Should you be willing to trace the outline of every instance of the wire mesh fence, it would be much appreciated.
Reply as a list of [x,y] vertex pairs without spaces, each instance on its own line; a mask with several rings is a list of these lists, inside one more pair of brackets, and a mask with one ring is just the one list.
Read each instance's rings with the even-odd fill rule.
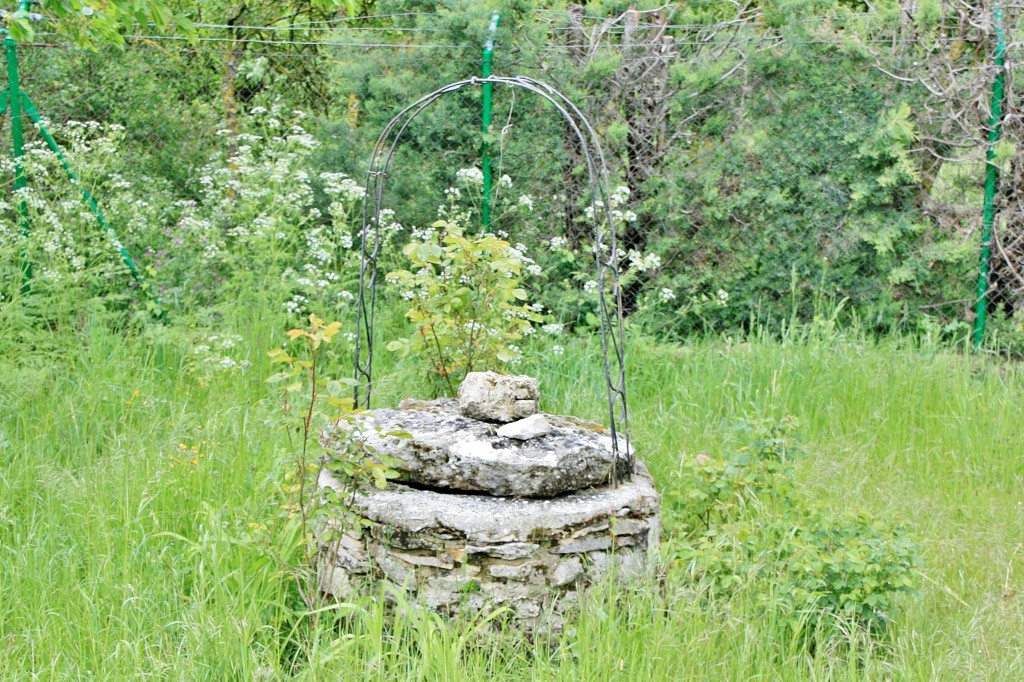
[[[626,314],[646,330],[665,335],[744,328],[762,321],[840,314],[879,330],[902,326],[966,330],[974,321],[992,82],[995,20],[991,8],[945,6],[934,16],[838,11],[827,17],[776,17],[757,8],[698,22],[673,6],[596,17],[573,5],[567,12],[532,11],[504,19],[494,55],[495,74],[528,76],[551,83],[570,96],[599,130],[620,200],[617,213]],[[375,136],[391,116],[416,98],[449,82],[478,75],[487,16],[410,12],[273,25],[199,23],[195,39],[140,32],[124,48],[78,49],[45,32],[20,47],[22,86],[84,167],[83,180],[103,206],[146,271],[158,269],[188,244],[175,244],[172,228],[208,193],[210,175],[265,141],[296,134],[295,125],[318,141],[288,171],[310,181],[313,202],[326,207],[320,174],[344,172],[361,183]],[[531,248],[545,271],[537,285],[553,298],[552,309],[576,323],[586,319],[589,278],[572,260],[586,251],[587,188],[580,151],[546,103],[496,86],[492,129],[482,137],[477,94],[458,94],[417,119],[397,153],[385,200],[406,230],[429,225],[458,185],[458,171],[479,165],[484,139],[495,162],[497,230]],[[1024,299],[1021,117],[1013,80],[1020,7],[1003,6],[1007,43],[1002,133],[992,159],[999,171],[989,308],[1012,316]],[[75,136],[72,120],[119,126],[117,152],[93,164],[102,151]],[[152,189],[152,201],[137,193],[123,206],[116,190],[120,182]],[[3,217],[12,226],[18,221],[11,201]],[[282,189],[282,204],[297,199]]]

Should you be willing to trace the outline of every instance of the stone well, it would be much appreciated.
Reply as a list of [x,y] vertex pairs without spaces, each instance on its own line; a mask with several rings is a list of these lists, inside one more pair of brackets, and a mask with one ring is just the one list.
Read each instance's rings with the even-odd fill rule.
[[[579,591],[613,573],[622,582],[643,575],[649,552],[658,547],[660,523],[660,500],[646,469],[637,461],[628,472],[621,459],[627,445],[620,443],[620,461],[613,458],[611,437],[602,426],[580,420],[536,413],[538,397],[534,378],[470,373],[457,400],[404,401],[398,409],[374,409],[361,414],[356,426],[372,448],[397,460],[401,476],[386,489],[358,494],[355,508],[374,524],[364,531],[347,532],[322,547],[319,569],[322,589],[342,600],[379,581],[412,593],[429,607],[446,614],[506,605],[528,625],[544,622],[558,626],[561,612],[574,603]],[[326,469],[320,476],[320,486],[339,485]],[[322,441],[328,448],[336,434],[328,432]],[[411,439],[385,435],[403,430]]]

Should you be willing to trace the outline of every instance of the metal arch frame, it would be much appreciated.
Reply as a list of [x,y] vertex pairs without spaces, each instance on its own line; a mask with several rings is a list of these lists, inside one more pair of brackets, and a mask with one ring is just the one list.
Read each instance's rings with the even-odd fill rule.
[[[357,307],[357,336],[355,346],[355,374],[354,403],[357,408],[369,408],[372,392],[373,333],[377,278],[377,261],[382,245],[380,219],[386,178],[401,138],[413,120],[444,95],[472,86],[495,84],[524,89],[539,96],[555,107],[569,126],[582,148],[587,162],[594,233],[594,251],[599,297],[599,313],[613,456],[618,465],[613,468],[613,481],[617,481],[620,474],[629,475],[633,468],[633,450],[630,444],[625,381],[624,327],[618,265],[618,252],[612,212],[606,160],[597,135],[589,121],[572,101],[550,85],[524,76],[511,77],[491,76],[453,82],[426,95],[405,108],[387,124],[375,144],[367,173],[361,236],[361,261]],[[612,290],[608,292],[605,285],[610,280]]]

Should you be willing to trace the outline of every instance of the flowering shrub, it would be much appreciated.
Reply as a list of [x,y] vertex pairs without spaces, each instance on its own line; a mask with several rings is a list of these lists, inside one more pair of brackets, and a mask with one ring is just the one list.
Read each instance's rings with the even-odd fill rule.
[[[4,263],[2,297],[14,296],[20,284],[20,265],[23,251],[34,267],[33,292],[82,290],[109,303],[120,300],[144,303],[146,296],[136,291],[117,250],[123,244],[135,259],[160,302],[175,309],[199,310],[244,292],[257,292],[297,317],[311,308],[344,310],[354,299],[356,265],[355,222],[364,189],[341,173],[310,173],[311,157],[320,144],[302,127],[303,113],[256,108],[246,123],[247,131],[233,139],[221,130],[225,143],[195,175],[196,185],[185,192],[153,178],[135,175],[121,147],[125,132],[121,126],[71,122],[49,126],[82,182],[67,181],[56,157],[39,142],[27,143],[24,165],[29,185],[9,202],[0,203],[0,257]],[[89,187],[119,238],[115,239],[101,229],[81,198],[81,187]],[[16,206],[24,198],[29,212],[29,237],[23,237]],[[5,172],[13,175],[13,161],[0,161]],[[395,232],[402,227],[391,220],[386,227]]]
[[229,374],[241,372],[251,367],[252,363],[246,359],[239,359],[235,357],[237,347],[243,340],[240,335],[227,333],[216,333],[203,336],[200,341],[193,346],[185,368],[191,373],[197,376],[202,380],[209,381],[215,374]]
[[[199,177],[200,200],[184,205],[180,218],[170,233],[172,243],[181,247],[171,259],[181,261],[165,286],[190,285],[194,292],[226,286],[237,292],[252,288],[269,291],[284,309],[297,316],[308,313],[310,307],[344,308],[352,299],[353,239],[355,206],[362,200],[364,189],[342,173],[323,173],[315,179],[308,171],[309,157],[320,145],[300,124],[304,116],[301,112],[284,113],[257,108],[249,125],[253,131],[238,135],[236,154],[215,153]],[[327,201],[318,201],[318,185]],[[189,276],[202,279],[190,284]]]
[[[82,197],[82,187],[109,194],[122,203],[134,203],[134,211],[144,220],[152,213],[148,204],[125,197],[126,182],[117,171],[117,154],[125,129],[117,124],[80,123],[72,121],[61,126],[47,125],[64,146],[67,159],[78,169],[81,180],[76,182],[67,178],[58,158],[39,140],[26,143],[22,164],[27,182],[27,187],[15,191],[9,202],[0,202],[0,259],[5,263],[2,296],[9,298],[20,285],[21,271],[20,262],[24,258],[31,264],[34,290],[42,296],[80,287],[93,299],[127,288],[129,281],[128,272],[118,252],[122,242],[102,229]],[[0,171],[13,178],[15,170],[13,159],[4,158],[0,163]],[[17,208],[22,201],[27,209],[28,235],[24,234]]]
[[[595,254],[597,250],[593,233],[594,206],[587,205],[575,217],[574,235],[551,234],[547,225],[564,223],[564,212],[555,211],[541,229],[527,227],[524,237],[543,242],[546,248],[538,252],[538,261],[535,265],[537,275],[536,286],[547,293],[549,305],[557,317],[574,327],[594,329],[601,323],[598,313],[599,286],[595,269]],[[624,290],[641,277],[655,281],[663,266],[661,257],[654,250],[645,252],[623,246],[626,231],[637,228],[638,215],[628,208],[630,193],[627,187],[621,185],[614,188],[609,197],[608,211],[619,242],[616,253],[612,254],[608,239],[600,247],[602,261],[613,262],[619,273],[620,287]],[[675,295],[671,289],[664,288],[660,290],[661,301],[671,301]],[[605,220],[604,202],[600,199],[596,203],[598,220]],[[605,281],[606,293],[612,288],[612,282],[610,278]],[[564,204],[564,194],[555,198]]]

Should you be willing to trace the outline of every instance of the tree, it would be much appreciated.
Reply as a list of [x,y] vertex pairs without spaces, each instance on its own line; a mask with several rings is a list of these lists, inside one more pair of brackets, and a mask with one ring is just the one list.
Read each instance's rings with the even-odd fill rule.
[[41,20],[47,22],[52,28],[80,46],[94,47],[103,44],[123,45],[125,40],[124,34],[152,24],[162,29],[172,26],[187,34],[194,32],[192,24],[184,13],[175,13],[165,0],[149,0],[142,2],[129,0],[37,0],[38,12],[30,12],[30,2],[21,0],[18,11],[4,14],[5,22],[12,38],[21,41],[33,40],[35,32],[33,22]]
[[[242,93],[238,89],[239,70],[246,52],[251,45],[259,43],[273,43],[281,45],[280,49],[306,52],[316,55],[319,51],[325,23],[337,17],[339,12],[353,14],[358,13],[363,3],[352,0],[291,0],[280,2],[269,0],[221,0],[216,2],[196,3],[184,3],[194,22],[215,34],[212,38],[223,43],[222,84],[221,89],[225,127],[235,138],[239,133],[238,112],[240,96],[251,97],[254,91]],[[292,64],[294,72],[288,75],[291,79],[302,83],[322,95],[322,80],[319,69],[304,60]],[[237,150],[232,142],[232,152]],[[200,35],[199,40],[209,39]]]

